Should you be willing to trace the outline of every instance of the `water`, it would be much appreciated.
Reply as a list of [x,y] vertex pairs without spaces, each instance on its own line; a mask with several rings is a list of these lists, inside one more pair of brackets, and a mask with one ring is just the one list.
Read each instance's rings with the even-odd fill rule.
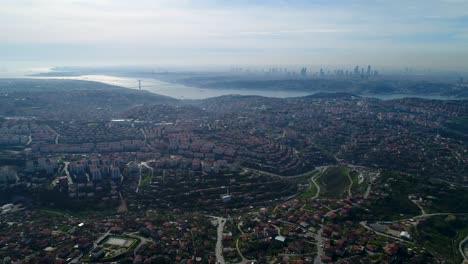
[[0,61],[0,78],[25,78],[27,75],[40,73],[47,72],[51,71],[52,67],[53,67],[54,63],[50,63],[51,66],[45,66],[41,62],[19,61]]
[[[275,91],[243,89],[206,89],[187,86],[179,84],[165,82],[155,79],[141,79],[142,90],[146,90],[155,93],[168,96],[179,99],[202,99],[219,96],[236,94],[237,95],[255,95],[280,98],[305,96],[313,93],[309,92],[291,91]],[[138,79],[134,78],[120,77],[105,75],[82,75],[84,76],[60,77],[33,77],[36,78],[41,78],[66,79],[92,81],[100,82],[112,85],[120,86],[133,89],[138,89]]]
[[[282,98],[307,96],[318,92],[294,91],[279,91],[265,90],[243,89],[206,89],[187,86],[179,84],[165,82],[160,80],[147,78],[149,79],[141,79],[142,89],[155,93],[168,96],[179,99],[205,99],[207,98],[233,94],[240,95],[255,95],[267,97]],[[134,89],[138,89],[138,79],[134,78],[120,77],[105,75],[82,75],[84,76],[64,77],[52,77],[58,79],[67,79],[93,81]],[[413,97],[418,98],[438,100],[454,100],[458,99],[454,97],[431,95],[393,94],[386,94],[382,95],[363,95],[361,96],[375,98],[383,100],[389,100],[407,98]],[[39,78],[52,78],[50,77],[36,77]]]
[[[168,96],[179,99],[202,99],[219,96],[236,94],[237,95],[254,95],[279,98],[296,97],[310,95],[317,92],[293,91],[278,91],[264,90],[242,89],[206,89],[187,86],[179,84],[165,82],[157,79],[145,78],[141,80],[142,89],[155,93]],[[134,89],[138,89],[138,78],[121,77],[106,75],[90,75],[63,77],[32,77],[27,75],[52,71],[52,67],[45,67],[37,63],[23,62],[16,62],[13,64],[9,63],[0,65],[0,78],[39,78],[62,79],[93,81]],[[428,99],[447,100],[457,98],[442,96],[431,96],[404,94],[391,94],[387,95],[364,95],[370,97],[386,100],[398,99],[412,97]]]

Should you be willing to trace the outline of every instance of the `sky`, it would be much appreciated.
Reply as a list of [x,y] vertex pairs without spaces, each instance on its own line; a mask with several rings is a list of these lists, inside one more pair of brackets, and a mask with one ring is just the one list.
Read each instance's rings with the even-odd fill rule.
[[40,63],[51,62],[63,65],[152,65],[204,66],[320,65],[348,66],[370,64],[389,68],[410,67],[417,68],[468,71],[468,0],[375,0],[371,1],[349,0],[269,0],[232,0],[228,1],[214,0],[0,0],[0,71],[7,69],[9,64],[32,62]]

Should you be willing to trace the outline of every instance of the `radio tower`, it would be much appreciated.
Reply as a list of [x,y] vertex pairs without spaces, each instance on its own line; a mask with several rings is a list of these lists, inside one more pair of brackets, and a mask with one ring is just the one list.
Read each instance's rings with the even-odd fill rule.
[[141,80],[138,80],[139,84],[139,89],[141,92]]

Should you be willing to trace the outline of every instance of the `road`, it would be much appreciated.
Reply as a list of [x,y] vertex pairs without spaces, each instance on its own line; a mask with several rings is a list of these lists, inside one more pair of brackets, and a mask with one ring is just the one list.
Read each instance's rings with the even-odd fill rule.
[[468,243],[468,234],[459,244],[459,251],[463,258],[464,258],[464,262],[462,263],[468,262],[468,256],[466,253],[465,255],[464,246],[462,246],[466,243]]
[[135,191],[137,193],[138,193],[141,185],[142,177],[142,166],[150,170],[151,170],[151,177],[150,184],[152,180],[154,175],[154,170],[150,165],[149,167],[148,162],[152,162],[155,160],[151,160],[151,161],[142,162],[138,165],[139,167],[139,178],[138,185]]
[[[140,130],[140,131],[142,134],[144,138],[144,140],[147,146],[148,147],[153,150],[156,150],[152,145],[148,143],[147,135],[146,134],[143,128],[141,129]],[[133,126],[133,123],[132,124]]]
[[304,177],[314,173],[319,172],[318,174],[313,177],[310,178],[309,183],[310,184],[312,183],[316,186],[317,190],[316,194],[311,198],[314,199],[318,198],[318,197],[320,193],[320,187],[318,183],[316,181],[323,173],[327,168],[332,167],[330,166],[319,166],[321,167],[316,167],[314,170],[304,173],[296,175],[290,176],[283,176],[276,174],[268,172],[257,170],[256,169],[244,168],[244,170],[248,170],[262,174],[282,179],[291,179]]
[[451,186],[455,186],[464,188],[468,188],[468,185],[465,185],[461,183],[453,182],[448,181],[443,179],[436,178],[434,179],[445,183]]
[[[318,173],[309,179],[309,184],[313,184],[316,186],[317,190],[316,194],[311,198],[315,200],[319,196],[321,191],[320,186],[317,182],[317,179],[324,173],[326,169],[333,166],[320,166],[322,167],[317,167],[313,170],[308,172],[297,175],[289,176],[283,176],[276,174],[268,172],[247,168],[243,169],[260,173],[266,175],[283,179],[290,179],[303,177],[309,175],[318,171]],[[314,264],[322,264],[321,258],[323,254],[323,247],[322,249],[323,241],[322,237],[323,229],[322,225],[315,236],[317,248],[317,255],[314,260]],[[370,230],[381,235],[406,242],[408,241],[388,235],[378,232],[369,227],[363,222],[361,222],[361,225]],[[348,170],[348,178],[350,182],[348,189],[348,196],[352,197],[351,189],[354,184]],[[372,180],[371,179],[368,187],[364,196],[365,200],[369,196],[371,189]],[[242,263],[246,263],[246,259],[242,255],[239,249],[238,240],[236,242],[236,246],[238,253],[242,258]],[[354,168],[364,168],[361,166],[351,165],[347,164],[346,166]],[[337,209],[331,211],[337,211],[341,209],[342,208]],[[278,206],[276,206],[275,209],[276,210]]]
[[207,217],[214,218],[217,222],[217,241],[216,245],[215,252],[217,263],[224,264],[225,264],[225,261],[223,255],[223,247],[222,243],[224,226],[226,223],[226,218],[219,217],[215,216],[207,215]]
[[427,215],[424,209],[419,203],[418,201],[410,199],[410,201],[414,203],[420,210],[421,212],[421,216]]
[[[326,169],[327,168],[322,167],[320,169],[319,167],[320,172],[314,176],[309,179],[309,186],[307,190],[305,191],[307,192],[311,189],[311,185],[313,184],[316,186],[316,190],[317,190],[315,194],[311,199],[316,199],[319,197],[320,193],[321,190],[319,185],[316,180],[321,176]],[[282,203],[278,204],[277,204],[274,209],[273,211],[274,213],[277,209],[281,204]],[[299,194],[296,194],[291,197],[294,197],[298,195]]]
[[152,177],[153,175],[153,168],[147,164],[149,163],[147,162],[153,162],[156,160],[149,160],[151,161],[142,162],[141,161],[140,166],[142,166],[152,171]]
[[308,175],[317,171],[325,169],[332,166],[319,166],[321,167],[317,167],[312,170],[301,174],[288,176],[284,176],[268,172],[254,169],[249,168],[245,168],[243,169],[248,170],[262,174],[273,177],[275,177],[283,179],[289,179],[300,178]]
[[406,221],[422,219],[434,216],[439,216],[456,215],[465,215],[468,213],[433,213],[429,214],[425,213],[427,214],[423,214],[409,218],[398,220],[394,222],[399,222]]
[[[316,194],[310,199],[317,199],[319,196],[321,191],[320,186],[317,182],[317,179],[325,172],[327,168],[332,166],[320,166],[311,171],[302,174],[291,176],[283,176],[267,172],[251,169],[247,169],[253,171],[254,171],[271,176],[280,178],[285,179],[298,178],[303,177],[318,171],[318,173],[309,179],[309,184],[315,185],[317,189]],[[322,249],[323,242],[322,237],[323,227],[321,226],[316,235],[315,238],[316,239],[317,255],[314,260],[314,264],[322,264],[321,258],[323,254],[323,247]],[[236,242],[236,246],[238,253],[242,258],[242,263],[247,263],[248,260],[244,258],[239,249],[238,244],[238,239]],[[352,185],[352,181],[350,177],[351,183]],[[311,185],[309,187],[310,190]]]
[[120,202],[121,200],[119,207],[117,208],[117,212],[119,213],[123,213],[128,212],[128,209],[127,204],[124,198],[123,197],[122,192],[119,192]]
[[[88,252],[92,251],[95,247],[96,248],[101,241],[110,234],[110,228],[107,232],[102,235],[93,243],[93,247],[86,252]],[[68,262],[69,263],[82,263],[80,262],[81,258],[85,255],[82,253],[75,258]]]
[[236,240],[236,249],[238,253],[238,255],[241,257],[241,261],[237,263],[240,264],[244,264],[249,263],[252,261],[244,257],[240,250],[239,246],[239,242],[240,238]]
[[364,199],[367,199],[370,194],[370,193],[374,180],[380,176],[380,172],[378,172],[373,178],[369,173],[368,178],[369,176],[369,181],[367,189],[365,194],[364,195]]
[[347,176],[350,182],[350,184],[348,188],[348,198],[352,198],[352,192],[351,190],[354,182],[353,181],[350,175],[350,171],[348,168]]
[[[432,214],[421,214],[421,215],[406,219],[395,221],[396,222],[406,221],[426,218],[434,216],[456,215],[458,214],[456,213],[434,213]],[[410,242],[406,240],[393,236],[377,231],[368,226],[366,222],[360,222],[361,226],[362,226],[371,231],[372,231],[377,234],[384,236],[404,242],[413,244],[413,242]],[[468,240],[468,236],[466,239],[465,237],[465,241]],[[463,253],[462,256],[464,256]]]
[[272,225],[277,231],[279,236],[281,236],[281,231],[280,227],[279,227],[276,225]]
[[369,230],[373,232],[382,236],[383,236],[398,240],[402,242],[413,243],[406,240],[393,236],[377,231],[368,226],[366,222],[360,222],[360,225]]
[[364,195],[364,199],[367,199],[369,197],[372,185],[371,181],[368,185],[368,186]]
[[316,194],[311,198],[313,199],[317,199],[319,197],[321,189],[320,190],[320,186],[316,181],[321,175],[322,177],[322,175],[325,170],[324,168],[319,174],[313,177],[311,177],[310,182],[311,183],[315,185],[317,190]]
[[322,240],[323,227],[324,226],[320,225],[320,228],[317,233],[315,237],[316,241],[317,253],[317,255],[314,260],[314,264],[320,264],[322,263],[321,258],[323,254],[323,238]]
[[[251,263],[249,262],[253,261],[246,258],[245,258],[241,251],[239,247],[239,240],[242,238],[238,238],[236,241],[236,248],[238,255],[241,257],[241,261],[237,263],[240,264]],[[239,231],[243,236],[244,234],[244,233],[241,227],[242,226],[242,222],[238,223],[237,227]]]
[[[328,165],[324,166],[320,166],[316,167],[312,170],[301,174],[288,176],[284,176],[273,173],[245,167],[243,169],[247,171],[257,172],[258,173],[273,177],[275,177],[283,179],[289,179],[300,178],[309,175],[318,171],[322,172],[323,174],[324,170],[330,167],[339,166],[337,165]],[[346,166],[354,168],[358,168],[363,166],[354,165],[347,164],[343,165],[340,166]]]
[[140,164],[139,166],[139,178],[137,187],[135,191],[135,193],[138,193],[141,185],[142,177],[142,169]]
[[136,257],[138,250],[144,245],[148,243],[155,243],[153,239],[147,238],[140,236],[136,235],[139,233],[135,232],[133,233],[125,233],[127,236],[135,238],[140,239],[140,242],[137,247],[136,247],[133,252],[135,258]]
[[70,162],[64,162],[64,167],[61,174],[62,176],[64,172],[65,173],[67,177],[68,181],[68,185],[72,185],[73,183],[73,181],[68,170],[68,165],[69,167]]

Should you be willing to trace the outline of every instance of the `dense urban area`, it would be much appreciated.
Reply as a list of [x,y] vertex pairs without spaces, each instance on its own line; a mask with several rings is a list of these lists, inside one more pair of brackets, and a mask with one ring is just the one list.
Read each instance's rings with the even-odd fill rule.
[[[461,263],[468,260],[468,100],[436,100],[413,98],[385,100],[357,95],[353,90],[286,98],[230,95],[200,100],[180,100],[140,90],[74,80],[0,79],[0,232],[0,263],[181,263]],[[399,87],[400,80],[375,80],[379,73],[370,68],[358,70],[359,80],[353,89],[364,87]],[[348,71],[323,72],[323,80],[293,80],[298,85],[334,86],[347,83],[339,78],[327,79],[327,74],[347,77]],[[468,87],[460,83],[450,85],[449,95],[465,94]],[[210,86],[206,80],[199,76],[184,79],[183,83]],[[214,86],[249,86],[238,79]],[[414,90],[425,84],[412,79],[407,86]],[[292,84],[277,81],[278,89]]]

